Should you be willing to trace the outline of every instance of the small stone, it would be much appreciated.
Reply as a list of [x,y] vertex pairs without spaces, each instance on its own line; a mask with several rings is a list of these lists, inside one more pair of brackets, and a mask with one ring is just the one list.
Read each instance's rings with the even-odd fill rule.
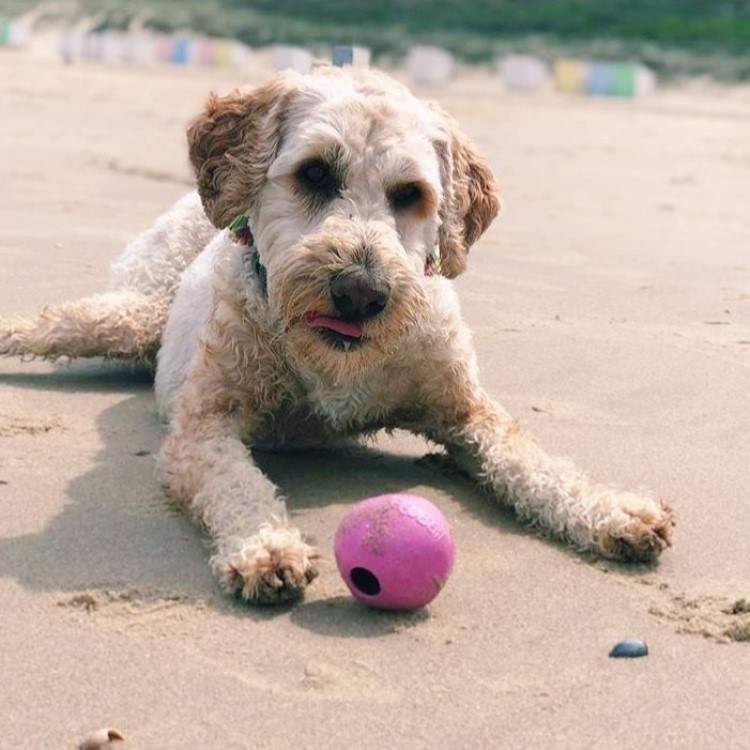
[[92,733],[79,744],[78,750],[104,750],[105,748],[112,747],[112,742],[123,742],[126,738],[121,732],[116,729],[110,728],[104,728]]
[[648,648],[644,641],[634,638],[627,638],[616,644],[609,653],[609,657],[614,658],[636,658],[648,655]]

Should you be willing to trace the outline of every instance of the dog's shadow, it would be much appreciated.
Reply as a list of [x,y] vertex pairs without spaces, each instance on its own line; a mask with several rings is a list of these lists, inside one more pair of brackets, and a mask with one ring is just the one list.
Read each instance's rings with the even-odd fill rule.
[[[86,364],[57,369],[47,373],[0,373],[0,382],[19,388],[84,392],[123,394],[123,400],[100,411],[96,428],[102,445],[93,466],[69,482],[59,502],[60,512],[40,531],[0,539],[0,575],[11,577],[28,588],[51,592],[62,605],[74,600],[83,591],[144,593],[199,600],[230,615],[264,620],[288,612],[297,625],[326,635],[376,636],[419,622],[422,614],[400,615],[373,612],[340,594],[279,609],[246,607],[220,593],[207,564],[210,552],[200,531],[164,495],[156,476],[154,457],[165,431],[156,418],[149,373],[124,366]],[[311,521],[320,515],[304,513],[308,509],[350,503],[362,497],[426,486],[461,500],[462,509],[503,534],[526,534],[512,519],[493,504],[465,478],[447,470],[443,462],[416,455],[395,455],[373,448],[272,453],[254,452],[256,462],[283,491],[292,514],[303,513]],[[63,433],[38,438],[60,441],[60,451],[76,452]],[[24,492],[23,487],[0,486],[2,492]],[[322,535],[330,540],[335,529],[324,528]],[[333,522],[323,509],[322,523]]]

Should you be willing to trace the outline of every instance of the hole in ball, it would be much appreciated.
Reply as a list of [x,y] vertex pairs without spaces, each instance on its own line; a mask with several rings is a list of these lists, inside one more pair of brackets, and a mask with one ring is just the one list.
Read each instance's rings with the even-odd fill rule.
[[374,596],[380,593],[381,589],[380,583],[377,577],[370,571],[361,567],[356,567],[351,570],[350,575],[353,585],[361,592],[369,596]]

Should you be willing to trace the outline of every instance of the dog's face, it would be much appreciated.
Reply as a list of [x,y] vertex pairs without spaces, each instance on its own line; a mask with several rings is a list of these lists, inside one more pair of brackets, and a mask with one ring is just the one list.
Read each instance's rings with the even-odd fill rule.
[[437,271],[452,278],[463,270],[468,250],[493,219],[499,207],[491,173],[441,110],[418,101],[405,88],[378,72],[324,67],[307,76],[283,73],[261,87],[210,101],[206,112],[194,122],[188,133],[191,155],[206,213],[218,228],[226,227],[238,216],[246,213],[266,277],[268,299],[290,354],[305,366],[340,380],[376,365],[428,312],[425,292],[426,278]]

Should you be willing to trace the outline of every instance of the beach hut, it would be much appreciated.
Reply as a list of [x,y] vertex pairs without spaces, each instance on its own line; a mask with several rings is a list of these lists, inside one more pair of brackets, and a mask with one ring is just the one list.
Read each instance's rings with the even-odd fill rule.
[[509,55],[502,59],[500,67],[501,76],[506,89],[514,91],[539,91],[548,85],[550,78],[550,72],[546,63],[542,60],[533,56],[517,55]]
[[351,65],[357,67],[369,67],[371,55],[369,49],[364,47],[347,45],[335,45],[332,49],[332,61],[333,65],[338,66]]
[[302,48],[284,45],[278,45],[274,47],[274,66],[276,71],[280,71],[289,69],[302,73],[308,73],[312,67],[313,61],[313,57],[311,53]]
[[217,48],[217,44],[216,40],[208,38],[202,38],[196,41],[197,49],[197,61],[200,65],[209,67],[217,65],[218,61]]
[[634,78],[634,92],[636,96],[648,95],[654,92],[657,86],[657,78],[655,73],[650,69],[643,65],[637,65],[635,69]]
[[588,76],[586,63],[582,61],[571,59],[563,58],[555,61],[553,68],[553,75],[556,87],[560,91],[566,93],[581,93],[585,91]]
[[147,31],[136,31],[128,34],[128,59],[133,63],[139,65],[147,65],[154,62],[157,57],[157,40],[154,34]]
[[116,64],[125,62],[129,60],[128,37],[124,32],[108,31],[101,34],[101,59],[103,62]]
[[172,39],[171,52],[170,61],[178,65],[185,65],[190,62],[191,48],[191,40],[181,37]]
[[0,19],[0,47],[7,47],[20,49],[28,45],[31,39],[31,29],[29,25],[23,21],[19,20]]
[[83,55],[83,39],[82,35],[73,31],[69,30],[60,34],[58,41],[58,51],[63,62],[70,63],[80,59]]
[[597,61],[591,61],[586,66],[585,92],[590,95],[603,96],[612,95],[614,91],[615,79],[615,66],[609,63]]
[[82,36],[81,55],[84,59],[91,61],[101,60],[103,55],[103,41],[102,34],[97,32],[88,32]]
[[234,58],[233,41],[229,39],[220,39],[216,41],[216,64],[222,67],[232,67]]
[[172,58],[172,38],[166,35],[158,35],[155,41],[155,59],[161,62],[171,62]]
[[418,85],[438,85],[448,83],[454,75],[455,63],[453,55],[449,52],[440,48],[426,45],[416,45],[411,48],[407,61],[407,66],[413,82]]
[[252,55],[252,49],[247,45],[241,42],[233,41],[232,50],[232,66],[237,69],[241,69],[248,65],[248,63]]

